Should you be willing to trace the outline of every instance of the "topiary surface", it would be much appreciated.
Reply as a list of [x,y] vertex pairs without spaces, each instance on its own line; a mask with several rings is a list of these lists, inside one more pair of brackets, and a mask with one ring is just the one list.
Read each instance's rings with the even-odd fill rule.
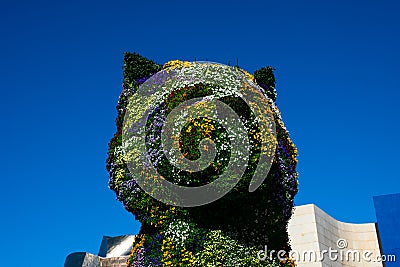
[[[296,166],[297,162],[297,151],[285,127],[275,102],[276,98],[275,79],[272,67],[261,68],[252,75],[237,67],[232,67],[241,72],[250,81],[255,84],[266,100],[265,108],[272,111],[276,132],[276,144],[272,165],[263,182],[254,192],[249,192],[248,188],[261,154],[259,137],[260,133],[251,110],[245,102],[235,95],[224,96],[220,99],[234,110],[245,124],[252,145],[246,170],[240,180],[231,191],[221,198],[206,205],[195,207],[182,207],[166,204],[154,198],[143,190],[134,174],[129,170],[127,160],[123,150],[123,127],[129,101],[143,83],[159,71],[190,68],[195,63],[176,61],[170,61],[162,66],[135,53],[126,53],[124,59],[124,74],[123,87],[117,107],[118,115],[116,122],[117,130],[109,145],[107,168],[110,177],[109,186],[116,194],[117,198],[141,223],[141,230],[135,241],[128,266],[274,266],[291,265],[290,261],[281,262],[276,259],[259,260],[256,253],[267,244],[269,250],[281,250],[290,251],[288,240],[287,225],[292,213],[293,201],[298,189]],[[170,182],[187,186],[200,186],[216,180],[224,171],[229,163],[232,148],[223,126],[205,117],[196,118],[187,123],[182,130],[178,139],[181,152],[190,160],[195,160],[201,153],[198,148],[202,139],[207,138],[216,140],[216,158],[210,166],[200,172],[176,171],[163,154],[160,140],[156,138],[160,133],[164,118],[181,103],[190,99],[207,97],[215,91],[213,84],[196,83],[192,85],[174,89],[162,103],[158,103],[147,119],[146,128],[146,146],[153,154],[149,153],[149,158],[158,172]]]

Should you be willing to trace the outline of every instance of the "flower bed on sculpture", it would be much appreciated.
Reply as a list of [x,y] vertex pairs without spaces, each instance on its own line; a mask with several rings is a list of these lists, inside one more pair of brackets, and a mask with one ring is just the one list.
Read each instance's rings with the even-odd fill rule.
[[[118,105],[117,131],[109,145],[107,166],[110,176],[109,185],[123,204],[142,224],[140,232],[136,238],[128,265],[135,266],[291,266],[291,261],[280,261],[276,258],[261,260],[257,252],[267,246],[269,250],[291,250],[288,244],[287,223],[291,216],[294,196],[297,192],[296,149],[289,137],[276,104],[275,79],[271,67],[262,68],[252,75],[236,66],[228,67],[212,63],[171,61],[161,66],[137,54],[126,53],[124,61],[124,82]],[[209,117],[209,104],[211,99],[217,99],[233,110],[241,124],[248,140],[249,153],[245,160],[246,165],[239,178],[225,195],[204,205],[185,206],[154,197],[161,192],[150,192],[142,189],[155,178],[151,172],[135,172],[131,170],[141,164],[156,170],[161,179],[180,186],[199,187],[212,183],[229,170],[229,166],[234,163],[235,147],[243,139],[226,129],[226,124]],[[162,138],[168,115],[185,108],[180,105],[194,99],[192,109],[196,110],[196,116],[185,121],[177,133],[171,135],[183,158],[166,155],[165,146]],[[261,96],[262,108],[260,112],[268,111],[273,124],[273,134],[269,140],[273,146],[263,146],[266,140],[260,125],[264,123],[254,113],[254,106],[244,101],[240,89],[236,89],[232,74],[240,78],[248,88]],[[215,153],[214,158],[206,168],[196,171],[177,167],[179,162],[195,161],[213,149]],[[134,138],[139,131],[143,131],[145,141],[142,148],[138,142],[133,142],[127,154],[124,139]],[[257,169],[265,174],[262,182],[253,192],[249,192],[249,186]],[[258,169],[263,156],[272,153],[271,164],[267,169]],[[138,97],[138,91],[150,87],[148,96]],[[209,76],[217,82],[209,83],[196,77]],[[173,85],[164,87],[171,75],[175,75]],[[194,79],[179,79],[181,72]],[[134,122],[123,128],[128,116]],[[212,140],[214,144],[204,143],[203,140]],[[146,123],[140,123],[144,113]],[[162,187],[157,187],[157,191],[163,191]],[[167,191],[169,197],[175,197]],[[140,152],[143,147],[146,153]],[[223,184],[220,189],[225,189]]]

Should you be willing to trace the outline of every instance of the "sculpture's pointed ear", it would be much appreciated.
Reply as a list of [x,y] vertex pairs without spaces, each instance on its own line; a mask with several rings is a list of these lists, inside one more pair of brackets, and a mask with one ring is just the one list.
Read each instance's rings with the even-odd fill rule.
[[144,78],[148,77],[161,70],[162,66],[136,53],[132,53],[126,52],[124,55],[124,79],[123,84],[124,88],[132,88],[138,84],[138,79]]
[[272,66],[268,66],[266,67],[265,67],[255,71],[253,75],[256,80],[257,84],[263,88],[266,92],[268,97],[274,101],[275,103],[277,95],[275,88],[275,77],[273,71],[275,70]]

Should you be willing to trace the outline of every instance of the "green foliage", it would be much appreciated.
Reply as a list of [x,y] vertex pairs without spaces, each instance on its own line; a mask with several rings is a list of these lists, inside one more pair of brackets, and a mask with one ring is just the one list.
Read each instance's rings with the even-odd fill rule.
[[204,244],[204,249],[195,255],[194,266],[198,267],[233,266],[259,267],[263,266],[268,267],[280,266],[278,261],[269,259],[261,260],[257,258],[257,248],[253,247],[247,247],[242,245],[235,240],[228,237],[221,231],[210,231]]
[[275,77],[273,71],[275,70],[272,66],[268,66],[263,68],[262,68],[254,72],[254,77],[259,85],[265,89],[268,97],[272,99],[274,101],[276,101],[275,79]]
[[137,84],[137,80],[143,78],[147,77],[161,70],[162,66],[136,53],[125,53],[124,62],[124,77],[123,86],[126,88],[133,88]]

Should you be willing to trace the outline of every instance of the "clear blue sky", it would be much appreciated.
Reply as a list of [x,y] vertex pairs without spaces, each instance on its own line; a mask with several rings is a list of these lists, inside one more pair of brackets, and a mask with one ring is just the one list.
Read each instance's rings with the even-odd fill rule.
[[103,235],[136,234],[139,225],[115,198],[114,193],[107,187],[108,177],[105,166],[108,141],[115,131],[116,105],[121,88],[123,51],[135,51],[160,63],[173,59],[190,60],[210,60],[223,63],[239,61],[241,67],[251,72],[268,64],[276,68],[278,103],[289,131],[299,150],[300,191],[295,200],[297,205],[315,203],[337,219],[349,222],[375,222],[372,196],[400,192],[399,158],[400,38],[400,5],[398,1],[226,1],[82,1],[2,1],[0,8],[0,24],[1,156],[1,237],[0,248],[4,266],[62,266],[66,256],[73,251],[97,252]]

